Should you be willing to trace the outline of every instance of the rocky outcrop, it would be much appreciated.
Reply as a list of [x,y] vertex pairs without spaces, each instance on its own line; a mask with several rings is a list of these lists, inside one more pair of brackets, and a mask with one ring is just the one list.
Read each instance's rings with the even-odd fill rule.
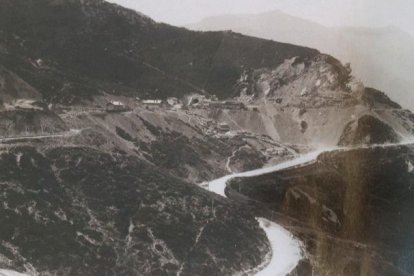
[[354,145],[364,143],[382,143],[398,141],[401,137],[407,138],[413,133],[412,116],[410,111],[401,109],[401,106],[394,102],[384,93],[371,88],[367,88],[353,77],[349,65],[343,65],[337,60],[329,56],[321,54],[309,59],[294,58],[285,60],[283,64],[273,68],[265,68],[254,70],[245,70],[235,88],[238,94],[237,100],[246,103],[247,110],[234,110],[215,112],[214,118],[250,131],[270,135],[273,139],[288,143],[298,143],[318,146],[323,145]]
[[396,143],[401,139],[395,131],[388,125],[379,119],[375,117],[368,115],[364,115],[357,120],[351,122],[346,125],[342,134],[339,141],[340,146],[354,145],[367,144],[373,144]]
[[404,106],[413,110],[414,106],[414,96],[412,92],[414,85],[411,72],[414,71],[414,59],[411,51],[414,47],[414,37],[395,26],[387,26],[375,28],[363,27],[341,27],[328,28],[311,21],[289,15],[279,10],[275,11],[267,11],[261,14],[226,15],[207,18],[198,23],[187,26],[191,29],[207,31],[224,30],[231,30],[252,36],[311,47],[333,56],[344,62],[350,62],[355,75],[367,85],[385,91],[391,98]]
[[352,77],[350,68],[341,64],[338,60],[326,55],[318,55],[312,58],[308,58],[304,59],[299,57],[285,60],[285,62],[277,67],[270,69],[259,69],[254,71],[250,71],[247,76],[240,80],[238,88],[240,94],[253,95],[257,98],[266,98],[266,100],[285,107],[290,106],[316,108],[338,105],[344,106],[356,103],[356,94],[349,87]]

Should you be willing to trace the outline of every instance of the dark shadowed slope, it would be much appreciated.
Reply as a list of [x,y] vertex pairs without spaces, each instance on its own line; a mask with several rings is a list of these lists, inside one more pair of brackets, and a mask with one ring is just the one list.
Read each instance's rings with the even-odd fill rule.
[[120,154],[111,154],[86,147],[53,147],[42,150],[24,146],[7,149],[3,147],[0,157],[1,182],[0,235],[0,267],[45,275],[175,275],[181,270],[183,275],[230,275],[262,264],[262,257],[268,249],[267,241],[256,221],[231,204],[211,195],[197,187],[177,179],[138,159]]
[[109,93],[128,93],[157,96],[178,95],[197,90],[204,90],[223,97],[230,96],[234,85],[244,67],[251,67],[255,68],[280,65],[286,58],[297,56],[304,58],[311,57],[319,53],[315,50],[243,36],[229,32],[218,32],[200,33],[157,23],[143,15],[116,5],[97,0],[54,1],[50,0],[0,0],[0,62],[42,93],[45,97],[56,101],[67,100],[65,89],[68,84],[79,87],[78,97],[83,98],[104,90]]

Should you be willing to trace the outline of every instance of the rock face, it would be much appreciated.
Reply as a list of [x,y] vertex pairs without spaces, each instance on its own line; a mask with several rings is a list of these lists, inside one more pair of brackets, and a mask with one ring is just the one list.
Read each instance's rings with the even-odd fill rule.
[[293,106],[305,108],[316,108],[342,104],[342,106],[356,103],[355,97],[357,96],[348,86],[352,78],[350,68],[344,66],[337,60],[332,57],[325,55],[318,55],[312,58],[303,59],[298,57],[287,59],[284,63],[273,69],[261,69],[250,72],[246,77],[244,82],[241,82],[239,88],[242,93],[259,97],[266,97],[266,99],[282,106]]
[[196,24],[188,26],[190,29],[207,31],[230,30],[252,36],[311,47],[333,56],[344,62],[350,62],[355,75],[367,85],[374,87],[386,92],[391,98],[404,106],[413,110],[414,106],[414,97],[412,91],[414,84],[411,74],[413,70],[414,58],[411,53],[414,46],[414,37],[408,33],[401,30],[394,26],[371,28],[352,27],[330,28],[302,18],[291,16],[281,11],[270,11],[261,14],[227,15],[208,18]]
[[260,208],[270,209],[281,213],[281,219],[295,232],[307,242],[315,275],[410,275],[414,272],[412,264],[414,223],[412,216],[414,194],[412,184],[414,180],[413,169],[414,156],[412,148],[402,147],[391,147],[328,153],[319,157],[316,163],[303,167],[257,177],[235,179],[230,186],[230,195],[240,194],[254,206],[259,203]]
[[413,118],[408,111],[402,110],[400,106],[389,99],[383,92],[370,88],[366,88],[352,77],[350,67],[342,65],[338,60],[326,55],[318,55],[310,59],[293,58],[276,67],[245,71],[235,88],[239,96],[237,100],[245,102],[247,107],[254,107],[246,110],[234,110],[226,111],[220,110],[212,114],[216,120],[225,120],[228,124],[240,127],[250,131],[270,135],[273,139],[288,143],[298,143],[316,145],[348,145],[364,143],[381,143],[397,141],[401,138],[410,137],[413,130]]
[[346,126],[342,135],[339,141],[340,146],[354,145],[367,144],[374,144],[395,143],[399,142],[400,138],[391,127],[377,118],[369,115],[361,116],[356,122],[351,122]]

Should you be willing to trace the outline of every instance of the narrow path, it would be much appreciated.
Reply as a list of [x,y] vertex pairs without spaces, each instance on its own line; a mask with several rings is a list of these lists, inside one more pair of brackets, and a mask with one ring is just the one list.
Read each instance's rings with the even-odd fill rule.
[[[259,224],[266,234],[272,250],[271,254],[267,255],[264,261],[259,267],[248,272],[249,275],[270,276],[284,276],[291,272],[302,258],[302,245],[300,241],[294,238],[292,234],[281,226],[275,223],[262,218],[258,218]],[[306,164],[315,160],[319,154],[324,151],[320,150],[306,154],[294,159],[281,163],[277,165],[260,169],[239,173],[229,175],[212,181],[208,183],[207,189],[224,197],[226,197],[225,190],[227,183],[230,179],[237,177],[243,177],[256,176],[300,165]]]
[[70,130],[65,132],[53,134],[43,135],[24,136],[20,136],[8,137],[0,138],[0,143],[5,142],[27,140],[39,139],[54,138],[68,137],[75,136],[81,133],[82,131],[82,129],[72,129]]

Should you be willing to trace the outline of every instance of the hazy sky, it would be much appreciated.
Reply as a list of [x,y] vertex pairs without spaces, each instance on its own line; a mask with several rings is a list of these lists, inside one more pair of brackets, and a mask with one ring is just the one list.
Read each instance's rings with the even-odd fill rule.
[[408,32],[414,34],[414,0],[108,0],[124,6],[135,9],[149,16],[158,21],[169,23],[175,25],[183,25],[196,22],[208,16],[226,14],[249,13],[257,13],[279,9],[293,15],[312,20],[327,26],[342,26],[346,25],[369,26],[378,26],[395,25]]

